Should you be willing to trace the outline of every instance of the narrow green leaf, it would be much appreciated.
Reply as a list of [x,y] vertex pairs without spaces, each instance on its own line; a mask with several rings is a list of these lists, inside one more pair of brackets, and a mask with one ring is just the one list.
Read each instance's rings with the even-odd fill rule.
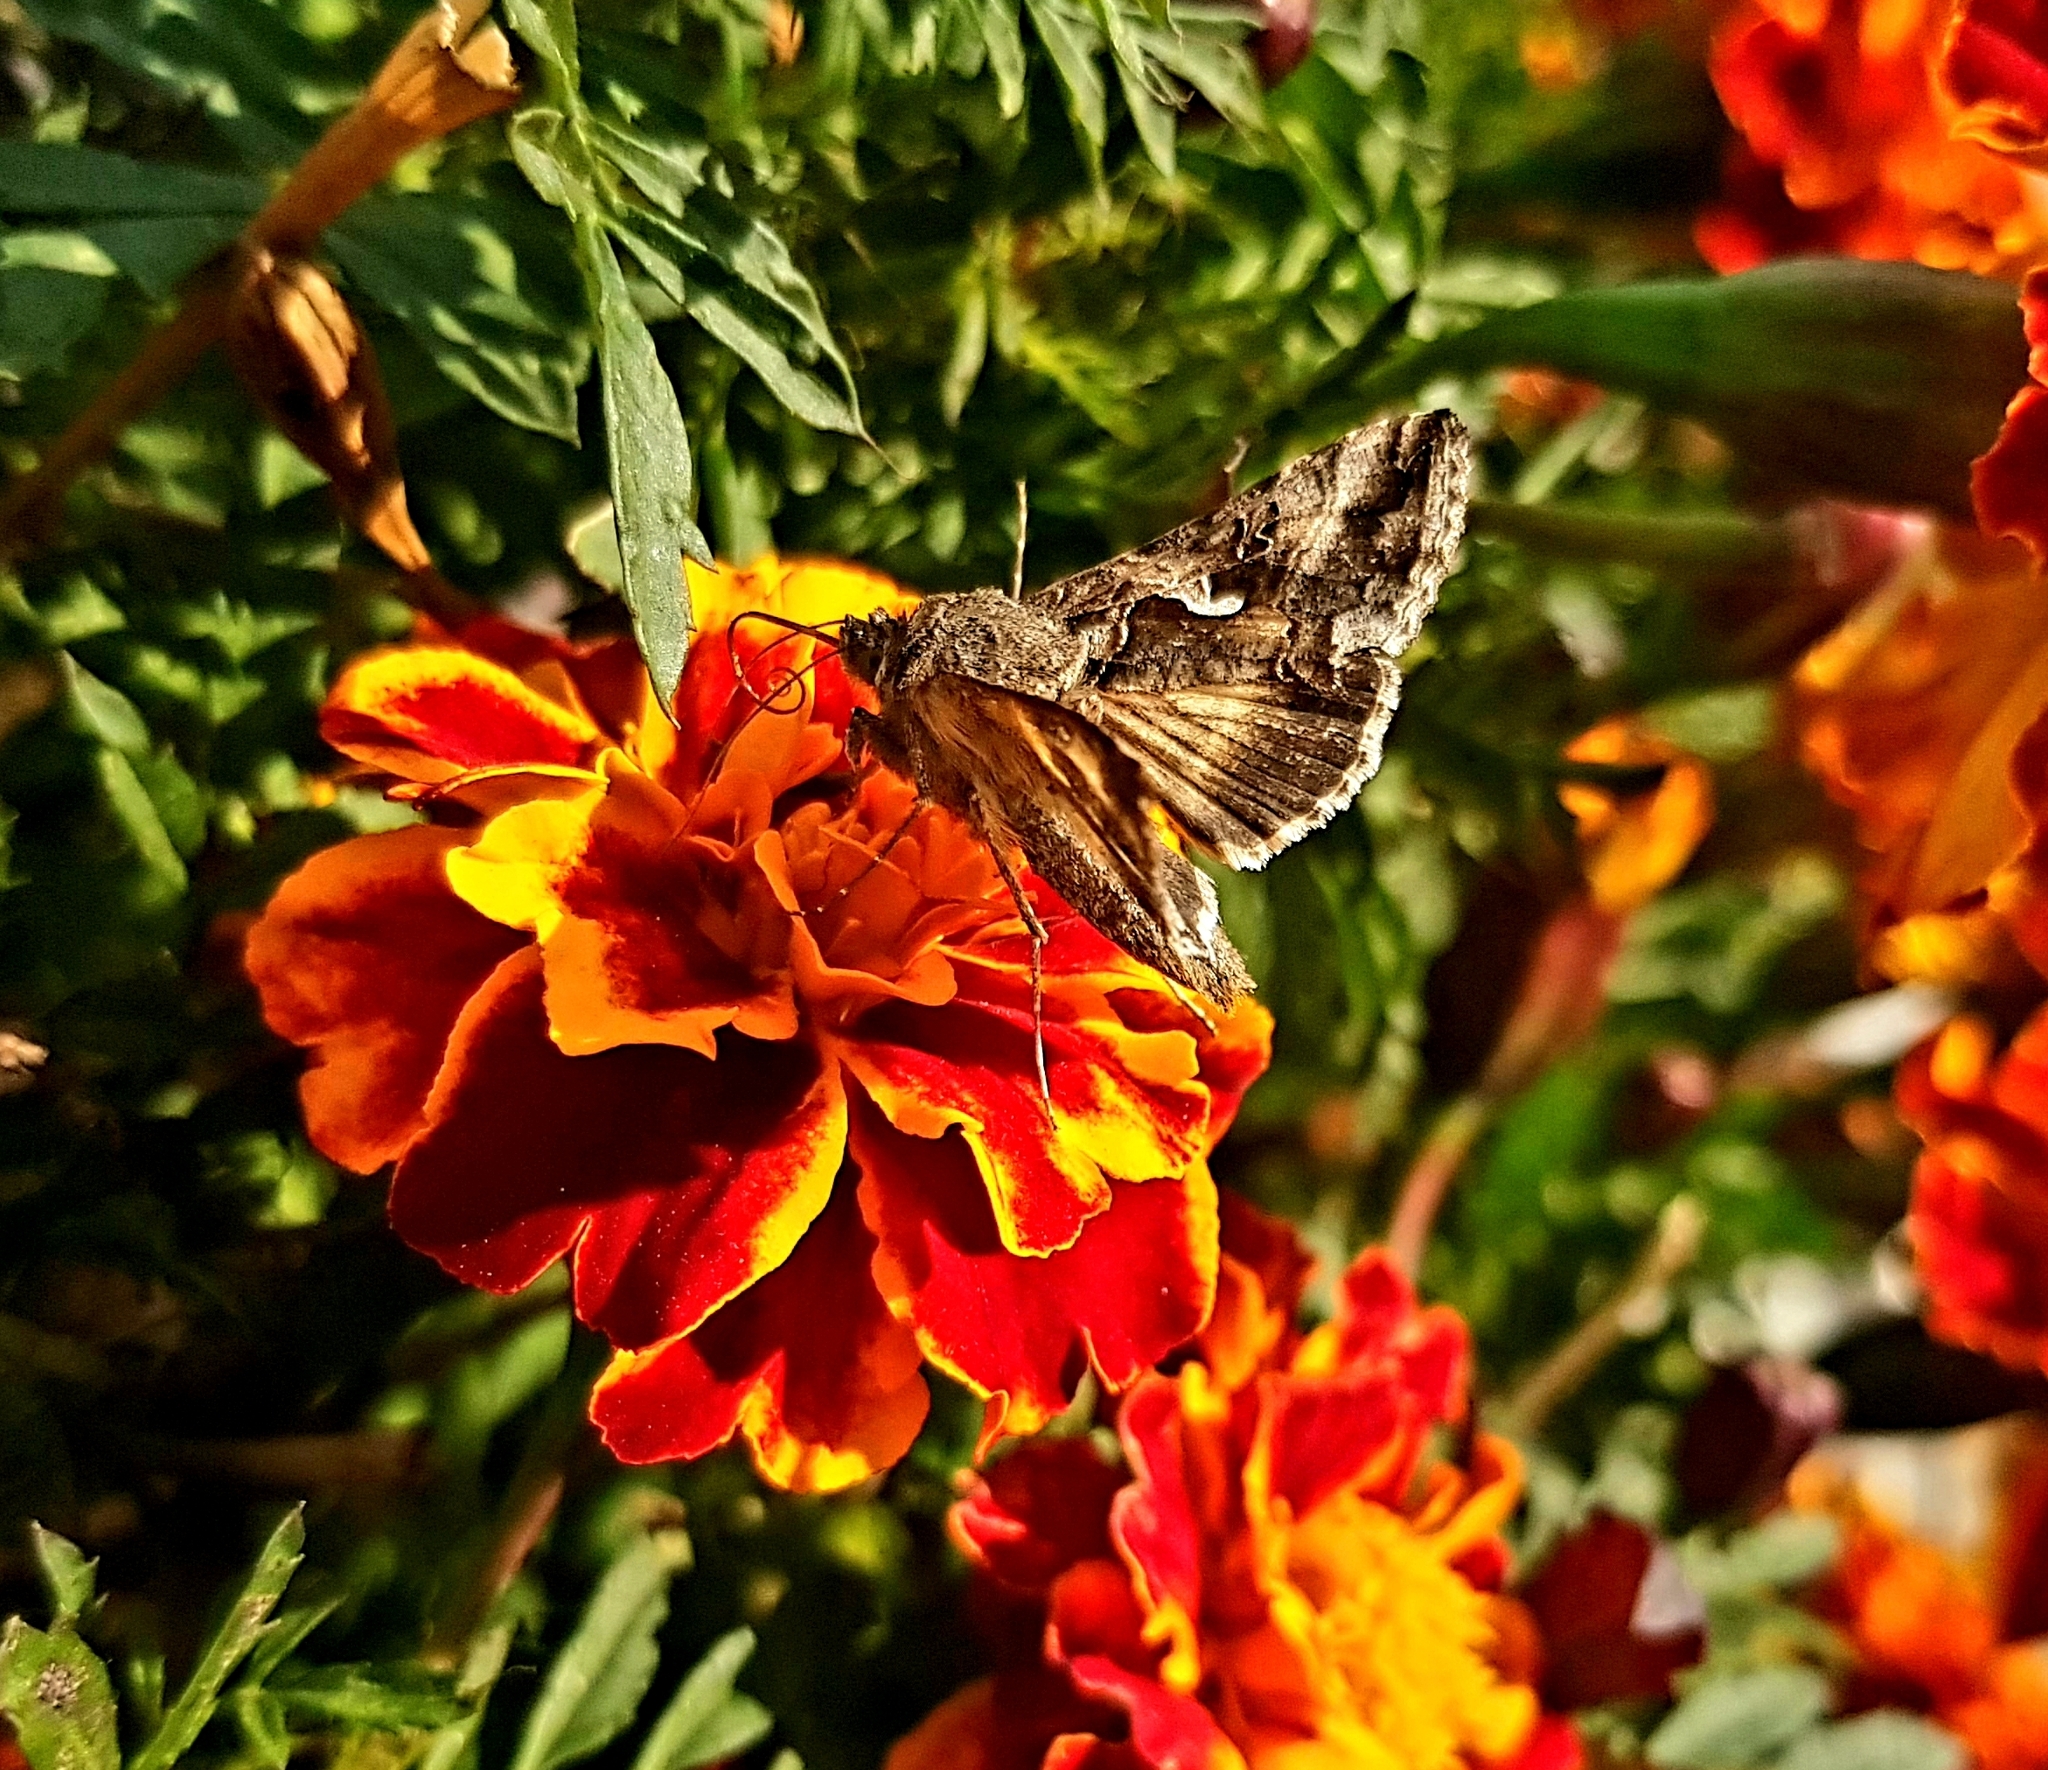
[[506,20],[542,63],[552,100],[566,109],[580,106],[580,54],[573,0],[504,0]]
[[1997,436],[2007,402],[2026,379],[2026,345],[2007,289],[1984,278],[1911,264],[1832,260],[1788,260],[1737,275],[1578,291],[1500,314],[1331,391],[1316,405],[1308,428],[1345,427],[1439,375],[1538,364],[1598,382],[1707,423],[1764,475],[1873,502],[1928,505],[1971,523],[1969,465]]
[[[1175,143],[1177,112],[1159,100],[1150,89],[1140,69],[1135,69],[1119,55],[1114,57],[1122,90],[1142,145],[1155,168],[1165,177],[1172,177],[1176,166]],[[1105,10],[1114,12],[1114,5],[1105,0]]]
[[854,435],[863,433],[859,415],[825,383],[793,361],[775,338],[744,311],[741,303],[700,285],[689,294],[685,310],[703,329],[747,364],[790,413],[816,428]]
[[301,1561],[304,1537],[303,1506],[295,1506],[284,1516],[260,1552],[251,1573],[202,1650],[195,1668],[154,1733],[128,1763],[127,1770],[167,1770],[188,1751],[216,1710],[225,1682],[265,1635],[273,1610]]
[[468,1708],[454,1694],[447,1681],[408,1665],[345,1664],[292,1670],[273,1679],[267,1687],[287,1713],[351,1727],[388,1731],[449,1726],[462,1718]]
[[120,1760],[113,1692],[105,1667],[68,1625],[43,1633],[16,1616],[0,1628],[0,1715],[10,1721],[31,1770],[117,1770]]
[[1792,1666],[1770,1666],[1726,1676],[1707,1675],[1693,1686],[1647,1741],[1646,1757],[1661,1770],[1738,1770],[1762,1762],[1826,1714],[1830,1698],[1828,1682],[1818,1671]]
[[1019,116],[1024,106],[1026,61],[1015,0],[982,0],[981,21],[989,68],[996,79],[999,111],[1007,119]]
[[1024,0],[1038,36],[1052,62],[1069,111],[1092,169],[1099,173],[1101,151],[1107,137],[1106,91],[1094,58],[1096,47],[1091,30],[1059,0]]
[[293,1606],[280,1612],[250,1655],[240,1681],[245,1685],[259,1686],[267,1682],[284,1662],[339,1606],[341,1599],[337,1596],[319,1603]]
[[551,1664],[522,1731],[510,1770],[554,1770],[592,1756],[629,1726],[658,1668],[659,1653],[654,1637],[667,1613],[667,1592],[676,1564],[664,1544],[652,1538],[639,1540],[608,1568],[571,1635]]
[[594,222],[579,223],[579,247],[587,273],[593,279],[608,466],[619,536],[625,593],[640,648],[664,710],[669,708],[680,679],[691,630],[688,590],[681,565],[684,554],[709,565],[709,550],[690,513],[694,495],[689,440],[674,389],[644,322],[635,310],[609,241]]
[[986,359],[988,340],[989,300],[987,272],[978,261],[966,265],[958,282],[954,339],[939,384],[940,409],[948,424],[956,428],[974,385],[980,375]]
[[241,1686],[229,1694],[227,1707],[242,1737],[245,1753],[241,1763],[260,1767],[264,1770],[284,1770],[291,1757],[291,1742],[284,1705],[268,1691],[256,1686]]
[[21,380],[65,367],[72,346],[93,328],[105,307],[109,285],[107,279],[30,265],[0,268],[0,373]]
[[32,1550],[43,1582],[51,1601],[55,1625],[73,1625],[93,1601],[97,1560],[87,1560],[72,1542],[32,1521],[29,1530]]
[[760,1704],[733,1689],[734,1681],[753,1652],[757,1641],[751,1629],[739,1628],[718,1639],[685,1678],[647,1736],[631,1770],[689,1770],[735,1757],[759,1741],[772,1727],[772,1718]]
[[260,207],[268,192],[260,179],[215,173],[163,162],[144,162],[86,145],[0,142],[0,211],[16,214],[247,216]]

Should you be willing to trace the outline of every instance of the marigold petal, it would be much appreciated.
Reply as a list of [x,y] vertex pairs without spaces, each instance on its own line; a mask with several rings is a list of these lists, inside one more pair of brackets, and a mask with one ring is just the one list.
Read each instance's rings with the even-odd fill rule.
[[948,1514],[948,1527],[955,1541],[972,1561],[1004,1585],[1023,1591],[1043,1591],[1059,1573],[1081,1560],[1106,1558],[1112,1553],[1108,1525],[1111,1497],[1126,1481],[1125,1473],[1105,1462],[1086,1437],[1039,1440],[1022,1444],[986,1471]]
[[1180,1173],[1202,1150],[1210,1098],[1197,1078],[1196,1047],[1187,1033],[1128,1030],[1104,1007],[1083,1020],[1102,998],[1083,983],[1048,975],[1041,1024],[1053,1124],[1038,1086],[1030,981],[1005,966],[966,962],[962,956],[954,1001],[936,1009],[891,1001],[865,1014],[844,1044],[846,1064],[898,1131],[936,1139],[958,1126],[980,1172],[1004,1245],[1013,1253],[1038,1255],[1071,1246],[1087,1222],[1107,1207],[1111,1179],[1143,1180]]
[[915,1330],[928,1358],[991,1401],[981,1440],[1036,1431],[1065,1408],[1084,1365],[1091,1364],[1111,1389],[1122,1389],[1199,1328],[1212,1304],[1217,1253],[1217,1195],[1205,1164],[1196,1162],[1183,1177],[1140,1184],[1111,1182],[1109,1202],[1067,1250],[1022,1259],[1005,1248],[970,1152],[957,1136],[933,1140],[904,1136],[868,1101],[855,1097],[850,1142],[862,1175],[860,1204],[879,1242],[874,1275],[892,1309]]
[[414,781],[440,781],[470,769],[526,763],[580,765],[603,736],[583,712],[544,697],[510,670],[466,649],[411,646],[372,652],[353,662],[335,685],[321,714],[321,734],[336,748],[357,760]]
[[449,865],[451,885],[468,903],[496,919],[536,931],[545,957],[550,1035],[568,1055],[585,1055],[633,1044],[669,1044],[710,1057],[721,1027],[771,1041],[794,1037],[799,1022],[788,972],[789,920],[752,868],[732,864],[728,849],[683,833],[677,802],[663,789],[629,768],[610,768],[604,789],[572,800],[529,804],[503,814]]
[[700,1456],[741,1432],[763,1477],[777,1486],[811,1493],[845,1488],[898,1461],[915,1438],[929,1404],[915,1339],[891,1316],[868,1275],[874,1245],[849,1186],[841,1187],[786,1260],[688,1334],[614,1359],[592,1396],[592,1416],[614,1454],[631,1463]]
[[2039,167],[2043,149],[2048,147],[2048,18],[2038,0],[1964,0],[1951,19],[1940,62],[1940,78],[1962,113],[1951,123],[1952,133]]
[[2034,1176],[2029,1184],[2003,1186],[1983,1176],[1966,1173],[1930,1155],[1917,1167],[1907,1229],[1918,1270],[1929,1296],[1928,1325],[1937,1336],[1987,1354],[2017,1369],[2048,1371],[2048,1177]]
[[443,868],[465,839],[458,831],[418,827],[355,838],[318,853],[282,884],[248,935],[244,964],[258,991],[267,1023],[281,1036],[314,1051],[299,1087],[309,1135],[321,1152],[353,1171],[369,1173],[396,1157],[425,1129],[425,1104],[462,1006],[504,958],[523,943],[518,935],[479,916],[448,891]]
[[529,949],[506,961],[464,1009],[427,1112],[431,1129],[411,1148],[394,1177],[389,1212],[399,1235],[467,1282],[499,1292],[520,1288],[574,1245],[578,1313],[621,1345],[644,1346],[695,1327],[723,1303],[781,1264],[828,1200],[844,1147],[845,1101],[837,1071],[806,1044],[731,1041],[714,1061],[670,1048],[641,1046],[578,1058],[564,1057],[547,1036],[539,955]]

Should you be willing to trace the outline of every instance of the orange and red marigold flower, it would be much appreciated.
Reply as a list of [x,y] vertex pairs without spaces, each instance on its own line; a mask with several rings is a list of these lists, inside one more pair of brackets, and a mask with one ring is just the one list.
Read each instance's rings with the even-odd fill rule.
[[1915,1174],[1907,1227],[1928,1301],[1928,1324],[1935,1333],[2020,1368],[2048,1370],[2048,1009],[2042,1009],[2023,1027],[2002,1056],[1996,1056],[1991,1030],[1972,1016],[1958,1017],[1902,1064],[1895,1084],[1899,1112],[1926,1144]]
[[988,1399],[984,1437],[1035,1430],[1065,1407],[1084,1368],[1120,1389],[1202,1325],[1215,1293],[1218,1204],[1205,1161],[1267,1053],[1263,1010],[1208,1017],[1030,882],[1047,929],[1042,1026],[1051,1108],[1038,1089],[1028,939],[985,847],[890,774],[851,772],[842,743],[855,695],[828,645],[736,616],[752,608],[811,625],[910,600],[887,581],[850,567],[767,563],[746,572],[692,573],[699,627],[669,724],[627,643],[576,648],[486,619],[454,639],[371,653],[344,672],[322,716],[328,740],[427,812],[429,821],[327,849],[286,882],[250,935],[246,960],[272,1028],[313,1052],[301,1089],[310,1136],[327,1155],[361,1173],[393,1163],[390,1216],[400,1235],[470,1284],[510,1292],[568,1255],[577,1312],[616,1348],[591,1409],[613,1451],[632,1462],[701,1454],[740,1432],[767,1478],[806,1489],[843,1486],[900,1457],[924,1419],[926,1360]]
[[1568,1724],[1538,1715],[1529,1619],[1498,1591],[1508,1562],[1499,1531],[1520,1497],[1520,1463],[1506,1442],[1476,1433],[1456,1461],[1432,1453],[1433,1433],[1464,1416],[1469,1356],[1464,1325],[1447,1309],[1419,1310],[1407,1282],[1381,1250],[1367,1250],[1344,1276],[1336,1320],[1303,1337],[1294,1315],[1309,1263],[1290,1230],[1228,1199],[1215,1319],[1177,1372],[1143,1377],[1115,1414],[1124,1467],[1105,1462],[1087,1437],[1038,1439],[1001,1458],[952,1512],[952,1533],[978,1569],[977,1598],[996,1645],[997,1671],[953,1696],[893,1751],[888,1770],[1438,1770],[1506,1762],[1568,1770],[1579,1758]]

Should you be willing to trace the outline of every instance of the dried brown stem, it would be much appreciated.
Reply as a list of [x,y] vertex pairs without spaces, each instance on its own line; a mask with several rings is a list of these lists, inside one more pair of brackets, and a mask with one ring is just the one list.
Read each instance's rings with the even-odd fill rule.
[[[437,0],[401,40],[355,105],[329,128],[240,236],[234,265],[262,252],[304,252],[348,207],[388,177],[404,157],[426,143],[515,102],[519,96],[508,43],[495,26],[477,27],[489,0]],[[184,379],[227,329],[237,278],[236,270],[218,262],[195,275],[174,315],[151,333],[131,360],[49,448],[35,468],[0,494],[0,557],[14,557],[39,542],[58,504],[77,476],[106,453],[126,426]],[[441,618],[461,593],[421,569],[418,559],[399,558],[408,575],[408,600]],[[475,603],[462,596],[462,613],[475,613]]]
[[1697,1258],[1706,1226],[1705,1213],[1694,1199],[1681,1194],[1665,1206],[1655,1231],[1628,1275],[1609,1299],[1577,1325],[1512,1392],[1496,1416],[1500,1429],[1512,1436],[1528,1439],[1538,1433],[1557,1405],[1577,1390],[1626,1336],[1629,1313],[1639,1302],[1671,1281]]

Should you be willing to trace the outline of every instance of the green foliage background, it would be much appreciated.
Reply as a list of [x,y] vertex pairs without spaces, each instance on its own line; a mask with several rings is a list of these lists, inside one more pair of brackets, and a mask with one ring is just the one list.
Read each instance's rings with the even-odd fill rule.
[[[397,411],[412,506],[441,569],[471,592],[588,628],[618,622],[623,581],[657,664],[681,642],[662,595],[677,551],[846,555],[933,590],[1005,578],[1023,479],[1034,581],[1146,538],[1220,487],[1348,429],[1392,393],[1456,406],[1479,432],[1487,508],[1411,670],[1393,755],[1354,813],[1256,878],[1219,882],[1278,1025],[1278,1060],[1223,1158],[1227,1179],[1297,1218],[1332,1263],[1381,1227],[1406,1157],[1482,1062],[1538,918],[1572,878],[1561,747],[1608,713],[1639,710],[1715,766],[1722,819],[1691,874],[1635,921],[1600,1032],[1513,1102],[1476,1151],[1425,1274],[1474,1323],[1487,1393],[1502,1393],[1615,1286],[1671,1200],[1705,1209],[1706,1251],[1684,1283],[1556,1417],[1537,1455],[1531,1535],[1600,1500],[1675,1527],[1672,1438],[1713,1348],[1767,1332],[1774,1273],[1850,1298],[1904,1199],[1905,1157],[1843,1138],[1842,1100],[1884,1089],[1881,1063],[1796,1080],[1758,1059],[1856,991],[1843,828],[1788,763],[1777,677],[1834,610],[1795,608],[1797,562],[1769,513],[1734,515],[1744,467],[1687,420],[1728,410],[1621,367],[1582,417],[1512,435],[1495,418],[1502,352],[1429,350],[1560,292],[1689,270],[1684,215],[1715,176],[1717,113],[1699,70],[1654,37],[1620,51],[1593,87],[1546,97],[1520,71],[1516,0],[1325,0],[1308,59],[1268,90],[1253,54],[1257,10],[1213,0],[814,0],[788,66],[753,0],[506,0],[529,101],[415,156],[326,235],[323,256],[375,340]],[[326,776],[313,714],[340,661],[409,623],[382,563],[340,528],[321,482],[213,359],[122,437],[0,589],[0,1027],[51,1053],[0,1105],[0,1610],[54,1619],[0,1643],[0,1696],[55,1654],[94,1680],[101,1725],[66,1763],[279,1765],[309,1751],[352,1766],[675,1769],[728,1756],[862,1766],[974,1669],[940,1521],[973,1440],[968,1398],[944,1395],[919,1449],[875,1490],[824,1503],[762,1493],[740,1461],[622,1472],[575,1435],[593,1358],[557,1284],[502,1301],[462,1292],[384,1231],[378,1187],[338,1176],[297,1128],[294,1057],[263,1032],[233,960],[236,926],[313,849],[405,815]],[[22,473],[366,80],[411,17],[392,0],[14,0],[0,8],[0,460]],[[475,1615],[467,1600],[543,1472],[567,1461],[568,1504],[504,1602]],[[1677,1111],[1657,1082],[1676,1055],[1720,1078],[1706,1104]],[[1571,321],[1601,367],[1635,335],[1598,305]],[[260,1604],[208,1615],[256,1561]],[[31,1517],[101,1556],[95,1582]],[[623,547],[591,512],[616,491]]]

